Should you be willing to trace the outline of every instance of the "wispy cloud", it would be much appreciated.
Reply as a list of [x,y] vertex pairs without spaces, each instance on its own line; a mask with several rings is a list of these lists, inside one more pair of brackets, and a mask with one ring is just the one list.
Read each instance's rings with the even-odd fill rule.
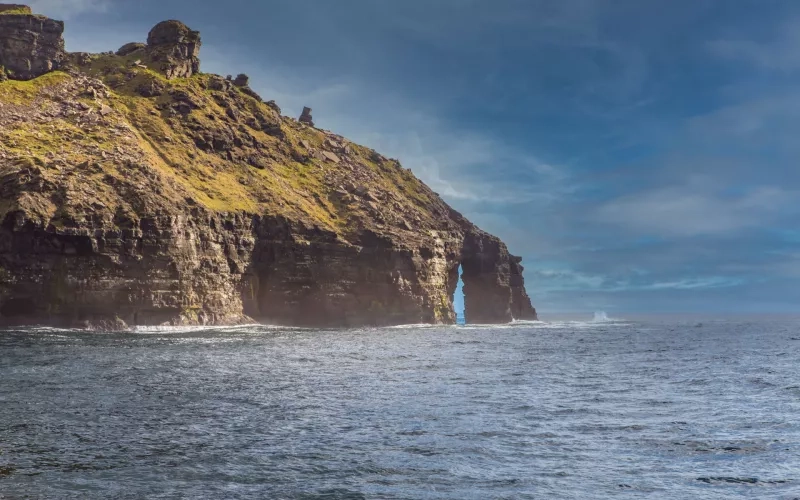
[[649,273],[639,269],[630,269],[626,276],[621,276],[594,274],[577,271],[570,269],[561,268],[559,269],[531,269],[530,273],[539,293],[548,294],[569,291],[587,293],[595,293],[599,292],[616,294],[630,292],[687,291],[693,290],[726,288],[740,286],[746,282],[745,278],[726,276],[691,276],[674,279],[657,279],[653,281],[647,280]]
[[28,0],[26,3],[36,12],[60,19],[69,19],[87,12],[103,12],[107,10],[112,0]]
[[712,55],[735,62],[742,62],[759,67],[772,70],[791,71],[800,69],[800,20],[790,20],[777,30],[777,35],[769,40],[763,41],[748,39],[724,39],[708,42],[707,47]]
[[696,277],[683,279],[675,281],[657,282],[637,287],[626,288],[628,289],[637,290],[689,290],[700,289],[723,288],[732,287],[742,285],[745,281],[740,278],[722,277],[716,276],[714,277]]
[[794,203],[795,194],[774,186],[755,187],[740,195],[726,195],[719,192],[698,190],[689,186],[658,189],[621,197],[599,207],[595,217],[598,222],[616,225],[635,233],[674,237],[683,237],[701,235],[724,235],[754,226],[769,224],[772,218],[783,209],[790,209]]

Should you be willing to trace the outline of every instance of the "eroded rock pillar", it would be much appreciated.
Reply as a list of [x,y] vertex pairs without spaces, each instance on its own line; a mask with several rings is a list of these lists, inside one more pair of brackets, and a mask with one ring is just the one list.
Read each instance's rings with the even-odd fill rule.
[[466,323],[475,324],[498,324],[511,322],[513,318],[511,310],[512,295],[511,291],[509,257],[506,246],[498,239],[481,231],[466,234],[462,254],[462,278],[464,286]]

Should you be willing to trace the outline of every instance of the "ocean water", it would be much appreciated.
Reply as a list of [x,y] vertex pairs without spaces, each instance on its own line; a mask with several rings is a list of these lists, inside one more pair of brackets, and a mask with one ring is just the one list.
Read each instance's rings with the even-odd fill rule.
[[502,327],[410,327],[335,331],[260,327],[104,334],[42,329],[0,332],[0,498],[154,498],[397,499],[800,498],[800,319],[573,321],[519,324]]

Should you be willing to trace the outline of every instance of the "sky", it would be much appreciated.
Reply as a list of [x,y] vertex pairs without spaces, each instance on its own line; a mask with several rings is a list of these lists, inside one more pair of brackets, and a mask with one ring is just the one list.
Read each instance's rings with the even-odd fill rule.
[[527,289],[541,315],[602,310],[612,314],[657,312],[800,313],[800,233],[797,198],[800,182],[800,44],[800,2],[792,0],[456,0],[226,0],[30,0],[34,10],[66,21],[67,50],[96,52],[116,49],[128,41],[143,41],[155,22],[177,18],[202,33],[201,70],[223,74],[248,73],[252,87],[266,99],[275,99],[287,115],[298,116],[304,105],[312,107],[316,124],[395,157],[476,224],[506,241],[512,253],[523,256]]

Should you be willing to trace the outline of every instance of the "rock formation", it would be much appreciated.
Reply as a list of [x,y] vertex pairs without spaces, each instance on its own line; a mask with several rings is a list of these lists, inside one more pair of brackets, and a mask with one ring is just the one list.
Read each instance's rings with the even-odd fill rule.
[[191,30],[180,21],[170,20],[159,23],[150,31],[147,41],[147,49],[152,60],[159,63],[159,69],[163,72],[167,79],[190,77],[199,72],[199,52],[201,45],[201,41],[199,32]]
[[[505,244],[471,224],[399,163],[332,133],[314,128],[308,107],[300,121],[281,116],[275,102],[266,103],[232,79],[197,73],[200,35],[174,20],[153,28],[146,44],[128,44],[115,53],[69,55],[62,60],[41,51],[44,29],[19,38],[17,26],[61,26],[55,21],[17,13],[0,15],[0,40],[14,40],[13,54],[27,54],[32,72],[9,71],[11,79],[0,84],[0,325],[41,324],[117,329],[130,325],[189,324],[231,324],[256,320],[287,325],[348,326],[454,322],[453,295],[462,268],[468,322],[495,323],[537,318],[524,287],[520,259],[509,254]],[[16,81],[61,63],[66,72],[48,70],[30,82]]]
[[121,56],[126,56],[132,53],[139,51],[143,51],[147,49],[147,45],[143,43],[139,42],[133,42],[123,45],[116,53],[116,55]]
[[239,74],[233,81],[234,85],[238,87],[248,87],[249,85],[249,78],[247,75],[243,74]]
[[0,4],[0,74],[19,80],[28,80],[52,71],[59,68],[65,57],[63,34],[64,27],[63,22],[32,14],[29,7],[13,4]]
[[313,127],[315,126],[313,121],[312,114],[312,109],[308,107],[304,107],[301,115],[299,118],[299,122],[307,125]]

